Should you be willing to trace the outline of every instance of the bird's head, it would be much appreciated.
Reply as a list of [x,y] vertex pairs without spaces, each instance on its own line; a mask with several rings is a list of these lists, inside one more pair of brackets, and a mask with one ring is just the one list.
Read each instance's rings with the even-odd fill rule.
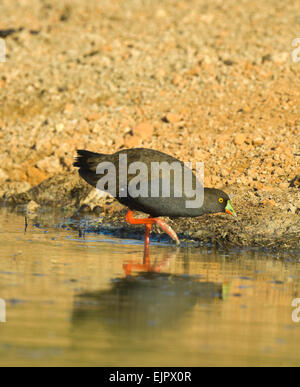
[[205,195],[204,204],[207,209],[212,213],[221,213],[219,212],[227,213],[237,218],[237,214],[233,208],[229,197],[224,191],[212,188],[207,188],[209,189],[205,189]]

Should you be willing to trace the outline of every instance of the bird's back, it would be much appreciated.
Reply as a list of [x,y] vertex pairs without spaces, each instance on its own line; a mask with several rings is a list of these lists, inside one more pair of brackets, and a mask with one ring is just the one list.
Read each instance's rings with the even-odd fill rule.
[[[186,208],[186,202],[192,198],[186,196],[183,184],[185,167],[184,163],[177,159],[162,152],[154,150],[141,148],[122,150],[112,155],[94,153],[84,150],[78,150],[78,155],[76,160],[74,166],[79,168],[79,173],[83,179],[96,188],[100,180],[104,175],[105,166],[109,163],[114,166],[115,170],[114,196],[123,204],[134,210],[139,210],[154,216],[169,216],[173,217],[188,216],[198,216],[203,214],[200,207],[196,213],[194,208]],[[141,184],[145,183],[146,194],[134,198],[128,187],[132,186],[137,176]],[[170,192],[163,192],[163,185],[166,181],[166,176],[169,177]],[[193,187],[196,186],[196,177],[190,170],[192,178]],[[124,173],[119,170],[124,167],[128,170]],[[156,190],[157,195],[153,195],[153,189],[154,185]],[[182,194],[178,197],[177,189],[181,190]],[[172,168],[178,168],[177,176]],[[101,165],[104,167],[101,171]]]

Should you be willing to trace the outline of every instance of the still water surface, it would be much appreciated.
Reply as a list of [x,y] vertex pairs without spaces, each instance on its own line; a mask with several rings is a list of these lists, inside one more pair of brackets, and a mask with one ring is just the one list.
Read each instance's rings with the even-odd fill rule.
[[300,365],[300,324],[292,321],[292,300],[300,296],[300,260],[282,255],[280,259],[255,251],[218,251],[207,248],[187,249],[177,249],[169,245],[152,245],[150,251],[153,265],[161,268],[159,273],[134,272],[127,277],[123,265],[129,262],[142,263],[143,246],[139,241],[125,240],[93,234],[86,234],[84,238],[79,238],[75,230],[58,228],[49,221],[47,227],[37,226],[36,221],[30,221],[26,232],[24,232],[24,216],[0,210],[0,296],[6,303],[6,323],[0,323],[0,366],[58,365],[63,366],[130,366],[273,365]]

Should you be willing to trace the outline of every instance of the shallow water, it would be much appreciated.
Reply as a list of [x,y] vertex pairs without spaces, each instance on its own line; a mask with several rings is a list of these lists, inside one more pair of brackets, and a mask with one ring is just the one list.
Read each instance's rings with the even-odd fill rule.
[[[152,245],[150,250],[153,266],[161,271],[152,273],[134,272],[127,278],[123,265],[131,261],[141,264],[143,256],[143,246],[140,242],[87,233],[82,239],[75,230],[56,228],[54,220],[49,218],[47,227],[40,226],[36,220],[28,220],[28,229],[24,232],[24,215],[0,210],[0,297],[6,301],[6,323],[0,323],[0,366],[52,365],[71,366],[161,366],[241,365],[300,365],[300,324],[292,321],[292,300],[300,296],[300,264],[295,257],[283,256],[279,259],[256,251],[216,251],[208,248],[196,249],[177,249],[169,245]],[[47,224],[45,215],[42,224]]]

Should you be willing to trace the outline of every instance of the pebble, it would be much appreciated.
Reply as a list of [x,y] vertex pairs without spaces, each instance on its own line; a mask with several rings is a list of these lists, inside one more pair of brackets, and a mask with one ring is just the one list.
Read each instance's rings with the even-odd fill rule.
[[27,204],[26,208],[28,212],[36,212],[37,210],[40,206],[39,204],[32,200]]
[[173,113],[168,113],[164,118],[165,121],[169,123],[179,123],[177,122],[181,121],[182,117],[180,115]]
[[237,134],[234,138],[234,143],[237,145],[242,145],[246,140],[246,135],[244,134]]
[[1,167],[0,169],[0,181],[4,181],[8,180],[9,176]]

